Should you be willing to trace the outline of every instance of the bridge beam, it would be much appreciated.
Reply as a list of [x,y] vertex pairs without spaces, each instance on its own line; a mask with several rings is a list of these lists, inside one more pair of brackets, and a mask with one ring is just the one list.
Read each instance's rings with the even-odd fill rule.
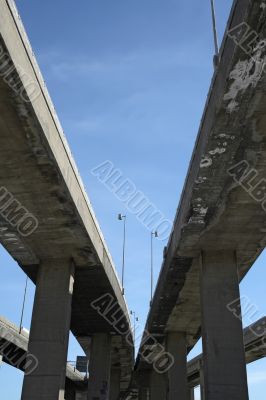
[[[226,399],[235,400],[248,400],[248,391],[242,323],[240,309],[240,301],[238,271],[235,251],[223,251],[214,252],[202,252],[201,261],[201,295],[202,317],[203,360],[205,395],[205,400],[222,400]],[[237,305],[238,316],[228,309],[228,305],[233,302]]]
[[169,332],[167,335],[167,349],[170,354],[174,357],[174,363],[171,367],[168,372],[169,386],[169,391],[168,400],[175,400],[178,398],[186,400],[187,396],[188,387],[187,382],[187,350],[186,333],[182,332]]
[[93,336],[92,341],[92,345],[90,358],[89,365],[89,373],[88,396],[88,400],[108,400],[109,398],[110,375],[111,359],[111,335],[104,333],[98,333]]
[[38,273],[30,333],[28,349],[29,353],[35,356],[38,361],[38,366],[34,371],[27,375],[27,368],[26,368],[22,391],[21,400],[64,400],[67,355],[71,314],[71,307],[74,278],[74,268],[70,260],[46,260],[40,264]]

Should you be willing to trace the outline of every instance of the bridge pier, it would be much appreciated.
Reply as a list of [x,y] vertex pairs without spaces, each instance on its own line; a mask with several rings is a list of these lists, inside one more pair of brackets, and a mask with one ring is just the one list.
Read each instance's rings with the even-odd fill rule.
[[111,335],[104,333],[98,333],[93,336],[92,340],[92,344],[89,365],[89,372],[88,395],[88,400],[109,400],[110,373],[111,363]]
[[167,374],[160,374],[158,373],[154,370],[152,370],[150,374],[150,400],[163,400],[167,399],[168,387],[168,385]]
[[74,277],[74,268],[70,260],[46,260],[40,264],[38,273],[30,333],[28,351],[35,356],[38,361],[38,367],[28,375],[26,370],[23,384],[21,400],[64,400],[67,355],[71,314],[71,307]]
[[188,387],[187,382],[187,351],[186,332],[169,332],[167,335],[167,349],[170,354],[174,357],[174,363],[171,367],[168,372],[169,386],[169,391],[168,400],[175,400],[178,398],[186,400],[187,398]]
[[115,367],[111,368],[110,387],[110,400],[117,400],[120,392],[120,387],[121,369],[119,368],[113,368]]
[[228,305],[233,302],[237,303],[240,297],[239,290],[239,283],[236,256],[235,251],[225,251],[215,252],[203,252],[201,259],[201,295],[202,317],[203,360],[205,395],[205,400],[248,400],[248,393],[245,354],[243,340],[242,320],[240,314],[240,304],[238,304],[237,311],[238,316],[228,309]]

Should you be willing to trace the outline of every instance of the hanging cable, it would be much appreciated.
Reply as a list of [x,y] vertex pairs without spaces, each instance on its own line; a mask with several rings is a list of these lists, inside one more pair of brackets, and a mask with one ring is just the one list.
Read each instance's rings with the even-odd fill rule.
[[210,0],[211,2],[212,19],[213,31],[214,40],[215,54],[213,60],[214,65],[215,69],[218,65],[219,61],[219,52],[218,37],[217,33],[216,20],[215,7],[214,0]]
[[26,278],[26,282],[25,286],[24,295],[22,308],[21,317],[20,321],[19,334],[21,334],[23,321],[24,312],[25,304],[26,296],[27,292],[28,280],[28,275]]

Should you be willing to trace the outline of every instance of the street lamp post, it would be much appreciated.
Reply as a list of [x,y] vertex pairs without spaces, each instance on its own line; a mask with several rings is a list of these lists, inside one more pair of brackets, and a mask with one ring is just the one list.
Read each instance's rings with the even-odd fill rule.
[[154,276],[153,278],[154,273],[153,268],[153,238],[156,237],[157,239],[158,235],[158,232],[156,231],[152,231],[151,234],[151,266],[150,275],[151,285],[150,302],[150,306],[152,305],[153,293],[153,282]]
[[118,214],[118,220],[119,220],[124,222],[123,227],[123,244],[122,261],[122,294],[124,295],[125,290],[124,289],[124,282],[125,264],[125,255],[126,237],[126,215]]
[[23,301],[21,315],[19,330],[19,334],[21,334],[23,325],[23,321],[25,305],[26,297],[27,293],[28,281],[28,276],[26,276],[26,281],[25,285]]
[[212,20],[213,30],[214,40],[215,52],[214,61],[214,65],[215,69],[218,65],[219,61],[219,49],[217,31],[216,22],[215,7],[214,0],[210,0],[211,2]]

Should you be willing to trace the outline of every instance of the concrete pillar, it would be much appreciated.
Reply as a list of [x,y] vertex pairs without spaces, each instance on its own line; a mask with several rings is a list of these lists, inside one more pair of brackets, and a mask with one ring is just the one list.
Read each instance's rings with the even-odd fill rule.
[[120,393],[120,385],[121,373],[121,369],[119,368],[111,368],[110,387],[110,400],[118,400],[118,397]]
[[201,295],[202,317],[203,361],[205,393],[205,400],[248,400],[248,393],[246,367],[243,339],[243,330],[241,318],[237,317],[228,309],[228,305],[240,298],[239,289],[239,283],[236,258],[235,252],[226,250],[218,252],[203,252],[201,259]]
[[174,358],[174,363],[168,372],[169,386],[169,400],[175,400],[178,398],[181,400],[186,400],[188,387],[187,382],[187,352],[186,333],[180,332],[169,332],[167,335],[167,350]]
[[40,264],[38,273],[30,333],[28,351],[35,356],[38,361],[38,366],[34,371],[27,375],[27,368],[26,368],[22,391],[21,400],[63,400],[64,398],[67,355],[71,314],[71,307],[74,278],[74,267],[70,260],[46,260]]
[[167,374],[160,374],[153,370],[150,374],[150,400],[165,400],[167,399],[168,391],[168,385]]
[[88,400],[109,400],[110,371],[111,363],[111,334],[99,333],[93,336],[92,343],[91,353],[89,365],[89,373],[88,396]]

